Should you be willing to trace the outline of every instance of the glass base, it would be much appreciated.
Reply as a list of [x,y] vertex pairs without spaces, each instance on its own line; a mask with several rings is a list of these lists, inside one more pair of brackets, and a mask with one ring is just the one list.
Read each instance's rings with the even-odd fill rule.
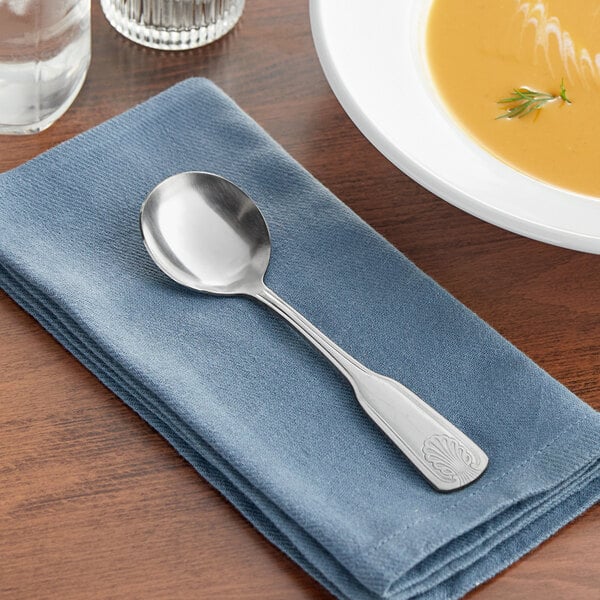
[[245,0],[231,3],[230,8],[214,23],[195,28],[180,29],[150,26],[140,23],[133,19],[127,17],[115,4],[114,0],[101,0],[102,9],[109,23],[121,34],[130,40],[148,47],[163,50],[185,50],[203,46],[219,39],[231,30],[237,23],[243,11]]

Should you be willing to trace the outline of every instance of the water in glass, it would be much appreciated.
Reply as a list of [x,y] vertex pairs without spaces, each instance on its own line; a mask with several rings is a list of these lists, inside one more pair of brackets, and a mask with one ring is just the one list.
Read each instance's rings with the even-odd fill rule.
[[90,0],[0,0],[0,134],[22,134],[39,132],[49,126],[64,113],[74,100],[84,82],[90,59]]

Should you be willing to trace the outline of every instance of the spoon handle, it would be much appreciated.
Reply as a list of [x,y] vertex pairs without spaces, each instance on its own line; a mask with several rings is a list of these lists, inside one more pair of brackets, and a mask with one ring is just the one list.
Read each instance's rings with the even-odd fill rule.
[[474,442],[410,390],[395,380],[371,371],[339,347],[292,307],[271,290],[265,286],[253,296],[271,308],[301,333],[346,376],[352,386],[358,400],[365,411],[423,475],[435,489],[442,491],[449,491],[461,488],[476,480],[486,469],[489,458]]

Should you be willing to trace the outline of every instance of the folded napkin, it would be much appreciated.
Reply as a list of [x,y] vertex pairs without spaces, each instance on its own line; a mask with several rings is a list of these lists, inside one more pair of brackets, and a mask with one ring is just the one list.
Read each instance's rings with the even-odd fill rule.
[[[156,429],[261,532],[339,598],[458,598],[520,557],[600,498],[600,417],[419,270],[307,173],[221,91],[204,79],[185,81],[147,102],[0,176],[0,282],[3,288],[103,382]],[[273,241],[272,261],[265,281],[351,354],[371,368],[403,382],[476,441],[490,456],[489,470],[473,485],[451,494],[436,493],[361,410],[347,382],[309,344],[266,308],[246,298],[221,298],[192,292],[168,280],[145,253],[138,227],[138,210],[147,193],[162,179],[185,170],[206,170],[230,178],[254,198],[268,221]]]

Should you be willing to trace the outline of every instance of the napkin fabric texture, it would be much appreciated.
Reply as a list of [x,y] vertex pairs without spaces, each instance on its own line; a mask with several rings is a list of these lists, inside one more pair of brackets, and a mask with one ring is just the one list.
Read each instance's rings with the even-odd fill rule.
[[[0,176],[0,282],[4,290],[168,441],[269,539],[340,599],[455,599],[518,559],[600,498],[600,416],[551,377],[436,284],[324,188],[225,95],[207,80],[192,79]],[[164,178],[187,169],[210,171],[231,179],[256,201],[269,224],[274,246],[266,283],[362,363],[405,384],[477,442],[490,456],[489,470],[474,484],[456,493],[435,492],[360,408],[348,383],[326,360],[280,318],[249,298],[208,296],[182,288],[157,269],[145,251],[138,228],[138,210],[147,193]]]

